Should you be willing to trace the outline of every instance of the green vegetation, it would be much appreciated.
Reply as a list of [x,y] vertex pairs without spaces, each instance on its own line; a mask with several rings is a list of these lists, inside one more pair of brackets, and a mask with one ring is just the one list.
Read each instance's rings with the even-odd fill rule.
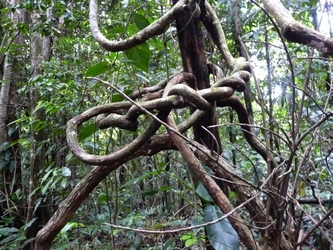
[[332,1],[285,1],[283,6],[279,1],[264,0],[260,2],[234,0],[202,1],[100,1],[98,10],[94,1],[32,1],[11,0],[0,3],[0,30],[0,249],[214,249],[218,250],[233,249],[330,249],[333,245],[333,89],[332,70],[333,64]]

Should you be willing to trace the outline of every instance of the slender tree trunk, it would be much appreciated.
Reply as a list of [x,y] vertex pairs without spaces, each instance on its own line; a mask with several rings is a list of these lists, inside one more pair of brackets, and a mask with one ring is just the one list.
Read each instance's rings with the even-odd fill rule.
[[[7,131],[6,126],[7,108],[9,99],[10,87],[11,80],[12,76],[12,61],[9,54],[6,54],[5,56],[2,83],[0,91],[0,147],[1,149],[5,146],[5,142],[7,142]],[[3,150],[1,150],[1,154],[0,162],[4,160],[4,155]]]
[[[0,179],[3,184],[1,187],[1,193],[5,195],[5,199],[0,200],[0,214],[3,215],[4,211],[8,212],[7,218],[14,218],[10,225],[19,229],[24,223],[21,216],[24,215],[24,204],[16,204],[15,210],[11,202],[12,194],[18,190],[23,192],[24,188],[21,181],[21,159],[19,155],[18,144],[14,143],[12,146],[8,147],[11,143],[16,142],[19,138],[19,130],[7,125],[17,119],[18,97],[17,93],[18,83],[21,81],[22,77],[21,73],[14,69],[22,67],[22,63],[16,56],[23,52],[19,50],[15,51],[9,49],[9,46],[14,45],[20,45],[24,44],[24,38],[17,28],[17,23],[25,21],[25,12],[20,9],[15,9],[14,6],[20,5],[20,0],[12,0],[5,3],[9,7],[14,9],[9,12],[8,16],[11,20],[13,29],[6,33],[7,39],[2,40],[5,49],[7,45],[7,51],[3,60],[4,62],[2,70],[2,83],[0,89],[0,160],[1,166]],[[7,132],[11,130],[10,134]]]
[[[39,226],[44,224],[49,219],[49,215],[47,206],[41,207],[41,206],[35,211],[35,204],[37,200],[37,195],[34,191],[40,184],[37,175],[44,166],[46,161],[45,154],[45,150],[41,143],[47,138],[44,130],[36,130],[33,123],[30,128],[31,130],[30,164],[29,175],[29,193],[27,214],[26,219],[26,223],[29,223],[32,219],[36,218],[35,222],[27,229],[26,234],[27,238],[31,238],[35,237],[39,229]],[[31,78],[32,79],[36,79],[36,77],[42,74],[42,70],[43,62],[49,60],[50,56],[50,38],[42,36],[39,30],[34,30],[31,34],[30,38]],[[30,88],[30,111],[32,118],[42,121],[46,120],[45,112],[41,109],[34,113],[34,111],[39,100],[39,96],[38,89],[35,84],[36,82],[32,80]],[[31,22],[33,26],[39,23],[41,14],[40,10],[34,10],[31,16]],[[47,18],[51,18],[51,10],[47,8]],[[28,249],[33,249],[33,242],[25,248]],[[41,149],[37,150],[39,146]]]

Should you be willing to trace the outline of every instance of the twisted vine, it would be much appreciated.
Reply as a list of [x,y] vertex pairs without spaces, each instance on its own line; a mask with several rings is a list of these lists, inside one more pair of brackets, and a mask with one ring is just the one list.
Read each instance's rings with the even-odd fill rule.
[[[232,211],[233,208],[228,199],[217,185],[205,171],[201,164],[192,151],[187,145],[185,140],[178,136],[198,121],[205,112],[211,108],[213,103],[219,103],[224,100],[226,101],[233,97],[234,91],[245,91],[246,83],[250,77],[250,73],[246,71],[239,71],[231,76],[220,79],[208,89],[200,90],[195,90],[184,83],[189,82],[195,82],[194,75],[187,73],[181,73],[173,77],[167,84],[163,92],[163,96],[156,99],[136,103],[128,97],[124,95],[129,101],[95,107],[72,119],[68,122],[67,133],[68,144],[72,153],[81,160],[89,164],[100,165],[112,164],[134,153],[138,150],[155,134],[162,123],[166,128],[172,141],[188,163],[189,167],[196,173],[215,201],[225,211]],[[97,125],[101,128],[116,127],[121,129],[134,130],[138,129],[138,122],[137,120],[140,115],[148,115],[154,118],[144,132],[133,141],[117,151],[105,156],[93,155],[87,153],[79,146],[78,139],[78,127],[85,121],[96,116]],[[239,214],[234,212],[230,219],[231,222],[240,235],[243,242],[251,249],[257,249],[256,243],[253,240],[250,231],[244,224]],[[198,110],[192,114],[189,119],[184,121],[183,124],[177,127],[169,112],[174,108],[184,107],[190,105],[195,106]],[[159,110],[156,116],[151,112]]]
[[[67,124],[67,142],[72,153],[81,160],[86,163],[94,165],[101,165],[110,164],[134,152],[142,146],[158,129],[172,109],[177,108],[182,108],[191,105],[196,107],[202,111],[208,110],[213,102],[217,101],[226,100],[233,95],[234,90],[241,91],[245,89],[246,82],[249,80],[251,74],[246,71],[240,71],[231,76],[220,79],[210,88],[196,91],[183,83],[186,81],[194,81],[193,75],[186,73],[181,73],[171,79],[177,83],[170,90],[167,96],[151,100],[136,103],[135,105],[130,101],[126,101],[96,106],[69,120]],[[154,117],[152,113],[155,110],[160,110],[156,117],[159,119],[153,119],[146,130],[132,142],[119,150],[109,155],[103,156],[93,155],[86,152],[80,147],[78,139],[78,127],[84,122],[96,116],[97,125],[101,129],[112,127],[134,131],[138,128],[137,118],[144,113]],[[180,126],[182,133],[198,120],[204,112],[195,112],[191,117]],[[127,110],[127,114],[120,114]]]
[[[90,109],[69,121],[67,129],[67,139],[70,150],[74,155],[85,163],[103,166],[114,163],[128,157],[136,152],[151,140],[149,139],[154,135],[161,125],[165,126],[174,145],[181,153],[191,167],[195,167],[196,173],[204,173],[201,165],[193,153],[193,149],[186,145],[182,133],[194,125],[215,105],[220,107],[229,106],[235,109],[239,118],[245,138],[253,148],[267,160],[267,154],[265,146],[253,135],[248,119],[247,112],[239,98],[234,95],[234,91],[243,92],[250,77],[249,64],[242,58],[234,58],[228,49],[223,30],[213,9],[207,1],[202,1],[200,5],[201,13],[201,20],[211,36],[222,56],[232,70],[232,75],[223,78],[221,72],[213,65],[207,65],[210,72],[216,75],[218,80],[209,88],[200,90],[193,89],[189,86],[196,86],[194,74],[186,73],[180,73],[171,77],[171,81],[165,81],[160,84],[134,92],[128,97],[124,95],[127,101],[99,106]],[[102,156],[89,154],[80,147],[78,140],[78,128],[84,122],[96,116],[96,125],[101,129],[112,127],[134,131],[138,129],[138,118],[143,115],[153,118],[148,126],[135,140],[109,155]],[[168,25],[182,15],[190,14],[189,2],[185,0],[180,0],[162,17],[128,39],[117,41],[108,40],[99,30],[97,18],[98,8],[97,0],[90,0],[90,24],[93,37],[103,48],[109,51],[119,51],[128,49],[142,43],[152,37],[162,33]],[[216,182],[211,181],[209,176],[203,174],[199,178],[213,196],[216,203],[226,211],[230,211],[231,207],[228,200],[218,188],[211,185]],[[232,225],[237,228],[242,240],[250,250],[257,247],[252,238],[249,230],[240,223],[241,219],[238,214],[234,214],[231,218]],[[179,125],[175,124],[170,114],[172,109],[188,107],[193,106],[197,109],[189,118]],[[142,96],[144,97],[139,101],[132,100]]]

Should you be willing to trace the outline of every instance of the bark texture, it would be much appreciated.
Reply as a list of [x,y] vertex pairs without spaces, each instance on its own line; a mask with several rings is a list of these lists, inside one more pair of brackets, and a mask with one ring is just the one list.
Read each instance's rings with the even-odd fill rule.
[[333,56],[333,39],[324,35],[319,32],[304,25],[296,21],[289,12],[283,5],[279,0],[262,0],[263,3],[266,10],[273,16],[281,30],[282,35],[289,41],[292,42],[306,45],[311,47],[321,52],[326,56]]

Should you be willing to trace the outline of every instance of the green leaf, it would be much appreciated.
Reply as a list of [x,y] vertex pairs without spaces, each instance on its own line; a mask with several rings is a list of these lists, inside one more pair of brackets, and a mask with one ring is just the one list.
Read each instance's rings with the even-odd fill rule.
[[124,30],[124,26],[118,26],[111,28],[108,32],[108,34],[119,34],[123,33],[125,29]]
[[69,222],[62,228],[61,233],[64,233],[74,228],[83,227],[84,225],[83,223],[73,222]]
[[45,109],[46,114],[53,114],[57,112],[62,108],[61,106],[57,106],[50,103],[50,105],[49,103],[46,107],[46,111]]
[[129,49],[125,51],[124,52],[126,56],[131,62],[131,63],[139,69],[144,70],[142,71],[148,72],[148,67],[150,59],[151,52],[147,44],[145,43],[139,45]]
[[116,93],[114,94],[112,94],[112,102],[119,102],[123,101],[124,97],[120,94]]
[[21,238],[20,234],[10,234],[1,241],[0,242],[0,246],[4,246],[8,244],[7,243],[16,241],[20,238]]
[[[204,222],[201,220],[196,218],[192,218],[191,221],[191,225],[194,226],[202,225]],[[193,229],[194,236],[196,236],[200,231],[203,227],[199,228],[201,227]]]
[[43,188],[41,190],[42,195],[45,195],[51,185],[53,181],[53,178],[47,182],[45,186],[43,186]]
[[93,77],[101,74],[105,72],[109,69],[109,65],[108,62],[100,62],[100,63],[90,66],[87,70],[85,76],[89,77]]
[[109,10],[113,9],[115,5],[120,1],[118,0],[111,0],[111,4],[110,5]]
[[12,124],[17,124],[22,122],[26,122],[29,121],[29,117],[25,116],[23,117],[18,119],[13,121],[14,122],[10,122],[7,126],[14,125]]
[[162,186],[162,187],[154,189],[146,190],[140,193],[144,196],[153,195],[154,195],[158,193],[170,190],[170,187],[168,186]]
[[5,142],[1,145],[0,146],[0,152],[3,151],[5,151],[8,147],[10,144],[10,142]]
[[9,164],[10,163],[10,159],[11,153],[8,151],[2,153],[2,157],[3,157],[0,162],[0,171],[4,169],[3,168]]
[[130,247],[129,250],[137,250],[141,249],[142,239],[141,237],[136,237],[133,243]]
[[18,129],[14,127],[10,127],[8,130],[8,136],[12,136],[17,130]]
[[41,182],[42,183],[46,181],[48,178],[49,180],[49,176],[56,170],[54,169],[49,169],[51,170],[47,170],[46,174],[42,177]]
[[24,238],[21,240],[25,240],[21,247],[23,247],[20,249],[24,249],[24,245],[25,246],[30,243],[34,241],[35,239],[35,237],[27,239],[26,241],[25,238],[26,238],[23,234]]
[[[211,244],[215,250],[239,250],[239,240],[237,232],[233,228],[230,224],[229,220],[226,218],[219,222],[205,227],[207,232],[208,238]],[[217,206],[209,205],[204,208],[204,222],[210,222],[219,218],[223,216],[223,214]]]
[[144,196],[154,195],[158,193],[159,191],[159,189],[149,189],[151,190],[147,190],[140,193]]
[[140,181],[144,180],[148,177],[152,175],[152,176],[157,175],[160,173],[157,171],[151,171],[153,172],[149,172],[142,175],[138,177],[127,181],[122,187],[123,188],[127,186],[128,186],[139,183]]
[[159,188],[159,190],[160,192],[167,191],[171,190],[170,186],[163,186]]
[[164,250],[175,249],[174,245],[175,239],[176,238],[172,237],[170,238],[163,244],[163,248],[161,249]]
[[12,227],[3,227],[5,228],[0,228],[0,235],[7,235],[11,233],[18,232],[19,232],[19,229]]
[[[111,98],[112,100],[112,102],[119,102],[124,100],[124,98],[121,94],[117,93],[113,93]],[[122,92],[125,93],[127,95],[128,95],[134,91],[132,89],[128,89]]]
[[135,13],[133,15],[135,25],[141,30],[148,26],[150,24],[148,20],[143,16],[139,14]]
[[107,194],[103,192],[98,195],[97,204],[100,205],[104,205],[108,198]]
[[62,188],[65,188],[67,185],[68,180],[65,178],[62,179],[60,184]]
[[86,126],[80,131],[79,136],[79,142],[80,142],[87,138],[96,132],[97,129],[98,131],[98,127],[94,124],[96,123],[92,123]]
[[36,221],[37,217],[36,217],[32,219],[24,226],[24,231],[28,228]]
[[328,176],[329,178],[329,172],[327,170],[323,170],[325,171],[322,171],[320,175],[320,179],[323,181],[327,179]]
[[214,201],[210,195],[209,194],[205,187],[204,187],[202,183],[199,183],[197,188],[196,190],[196,194],[202,199],[209,203]]
[[189,247],[197,243],[198,241],[198,239],[191,233],[186,233],[181,236],[181,240],[185,241],[185,246],[188,247]]
[[66,167],[63,167],[62,170],[61,175],[65,177],[67,177],[71,176],[71,172],[70,168]]
[[44,107],[45,107],[46,103],[42,101],[39,101],[37,105],[33,111],[33,115],[35,113],[40,109]]
[[189,233],[186,233],[182,235],[180,239],[182,240],[186,240],[190,239],[194,237],[193,234]]

